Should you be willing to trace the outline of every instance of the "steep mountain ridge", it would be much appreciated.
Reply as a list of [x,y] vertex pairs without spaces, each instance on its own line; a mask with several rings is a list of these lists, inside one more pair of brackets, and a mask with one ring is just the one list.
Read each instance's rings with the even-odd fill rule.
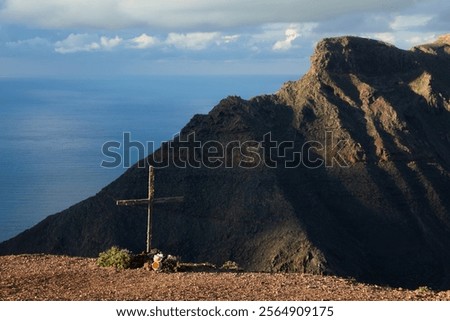
[[[362,280],[411,287],[422,285],[449,288],[450,284],[450,155],[450,45],[448,34],[430,44],[403,51],[383,42],[355,37],[328,38],[319,42],[311,59],[311,69],[299,80],[286,83],[276,94],[244,100],[238,97],[229,97],[223,100],[206,115],[195,115],[172,144],[185,146],[192,135],[203,144],[213,141],[226,145],[237,141],[255,149],[241,153],[225,148],[223,163],[215,169],[208,166],[178,168],[174,165],[156,170],[156,196],[185,195],[185,203],[160,206],[155,209],[154,245],[164,251],[180,255],[186,260],[220,262],[234,260],[249,271],[292,271],[349,276]],[[115,207],[115,199],[146,197],[147,170],[137,164],[95,196],[45,220],[14,238],[0,244],[0,253],[47,253],[92,256],[112,245],[119,245],[135,251],[142,250],[145,238],[145,214],[143,210]],[[164,146],[152,156],[151,162],[172,159],[208,160],[198,151],[187,154],[183,149],[171,154]],[[269,134],[278,147],[284,142],[285,149],[273,156],[260,147]],[[285,162],[298,156],[302,163],[289,169]]]
[[[440,55],[425,53],[421,50],[403,51],[379,42],[351,37],[327,39],[319,43],[312,59],[312,68],[301,80],[286,84],[279,93],[283,101],[297,111],[299,128],[307,140],[317,138],[321,132],[331,129],[337,138],[348,141],[341,154],[352,166],[346,171],[329,168],[327,176],[336,176],[340,182],[356,181],[351,183],[344,183],[345,192],[339,197],[348,197],[349,191],[353,200],[365,205],[364,215],[349,212],[350,204],[344,205],[332,214],[338,216],[336,224],[350,227],[350,236],[358,238],[353,242],[364,247],[363,253],[369,254],[370,265],[392,282],[406,278],[426,278],[448,264],[448,258],[442,263],[441,253],[445,253],[449,224],[449,133],[449,79],[442,76],[450,73],[449,57],[447,51],[441,49],[450,47],[448,42],[422,46],[420,48],[438,48]],[[419,83],[424,74],[432,75],[433,82]],[[312,123],[303,121],[305,115],[317,115]],[[415,277],[408,275],[411,265],[419,272]],[[318,240],[325,238],[324,232],[319,230]],[[339,252],[332,249],[328,258]],[[378,64],[374,68],[366,64]],[[333,207],[338,201],[332,201]],[[397,276],[392,270],[398,270]]]

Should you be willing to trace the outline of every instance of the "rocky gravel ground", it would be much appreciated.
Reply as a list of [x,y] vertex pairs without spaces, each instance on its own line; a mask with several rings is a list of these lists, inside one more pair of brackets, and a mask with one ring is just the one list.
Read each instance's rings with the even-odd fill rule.
[[142,269],[130,269],[117,271],[113,268],[102,268],[97,266],[94,259],[44,255],[21,255],[17,256],[0,256],[0,300],[67,300],[71,301],[78,300],[174,300],[231,300],[235,301],[248,300],[302,301],[309,300],[394,300],[450,300],[450,291],[433,291],[425,287],[421,287],[415,290],[410,290],[358,283],[352,280],[335,277],[290,273],[246,273],[242,272],[212,273],[197,272],[183,273],[159,273]]

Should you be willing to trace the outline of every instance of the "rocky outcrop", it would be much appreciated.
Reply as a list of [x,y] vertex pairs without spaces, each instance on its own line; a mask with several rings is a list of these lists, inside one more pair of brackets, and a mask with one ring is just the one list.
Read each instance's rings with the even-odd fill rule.
[[[154,230],[154,246],[179,256],[184,260],[217,263],[232,260],[248,271],[291,271],[348,276],[362,280],[406,287],[428,286],[450,288],[450,176],[449,41],[446,35],[434,43],[405,51],[378,41],[353,37],[324,39],[319,43],[311,60],[311,69],[300,80],[286,83],[276,94],[245,100],[238,97],[229,97],[223,100],[206,115],[195,115],[172,144],[188,146],[193,133],[202,144],[213,141],[226,146],[231,142],[246,142],[243,154],[225,147],[223,153],[224,162],[205,165],[205,155],[197,149],[193,154],[181,149],[174,153],[168,152],[164,145],[150,157],[150,162],[172,159],[204,160],[198,168],[179,168],[173,165],[156,171],[156,196],[185,195],[185,203],[155,207]],[[45,220],[31,229],[0,245],[0,253],[44,252],[48,253],[93,256],[115,244],[139,252],[145,245],[145,210],[115,207],[115,199],[146,197],[147,170],[136,164],[117,180],[106,187],[95,196]],[[269,154],[265,143],[269,133],[278,149],[276,154]]]

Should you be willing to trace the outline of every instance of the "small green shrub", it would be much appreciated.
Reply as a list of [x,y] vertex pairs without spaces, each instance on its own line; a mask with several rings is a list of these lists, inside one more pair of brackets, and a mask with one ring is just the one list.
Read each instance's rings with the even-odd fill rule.
[[131,263],[132,257],[130,251],[113,246],[108,250],[99,254],[99,258],[97,260],[97,265],[104,267],[114,267],[119,270],[129,268]]

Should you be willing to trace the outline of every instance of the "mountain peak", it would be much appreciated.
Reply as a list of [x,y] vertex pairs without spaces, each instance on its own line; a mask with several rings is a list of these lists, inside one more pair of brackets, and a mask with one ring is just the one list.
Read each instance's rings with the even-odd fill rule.
[[311,59],[312,65],[312,70],[329,72],[334,73],[361,74],[369,76],[386,75],[408,71],[416,66],[414,58],[405,51],[385,42],[358,37],[344,36],[345,37],[326,38],[319,42]]
[[439,36],[435,42],[435,43],[440,44],[450,45],[450,33],[448,34],[446,34]]
[[414,51],[418,51],[418,50],[427,54],[443,57],[444,59],[448,59],[450,54],[450,34],[446,34],[439,36],[433,43],[425,44],[417,46],[412,49]]

